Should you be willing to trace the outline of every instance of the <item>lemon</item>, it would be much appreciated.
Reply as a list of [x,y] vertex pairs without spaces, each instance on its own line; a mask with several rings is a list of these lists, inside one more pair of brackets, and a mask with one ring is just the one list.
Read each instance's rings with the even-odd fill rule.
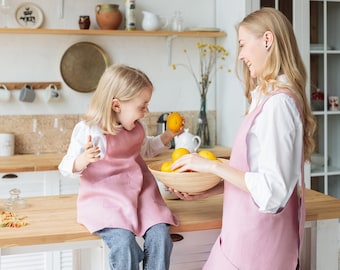
[[170,113],[167,119],[167,128],[172,131],[174,132],[178,132],[182,126],[183,120],[184,120],[182,116],[177,112],[174,112]]
[[184,148],[178,148],[174,150],[172,154],[172,160],[173,162],[180,158],[181,157],[187,154],[190,154],[190,151],[188,149]]
[[171,161],[167,161],[163,163],[161,167],[161,171],[164,172],[172,172],[171,167],[171,166],[173,162]]
[[210,151],[206,150],[202,150],[198,152],[199,155],[207,159],[211,160],[215,160],[217,159],[215,155]]

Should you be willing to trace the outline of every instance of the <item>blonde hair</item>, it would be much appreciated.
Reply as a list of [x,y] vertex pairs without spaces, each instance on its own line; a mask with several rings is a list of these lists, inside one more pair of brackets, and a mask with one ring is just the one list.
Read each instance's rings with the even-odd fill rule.
[[[292,26],[289,20],[279,11],[273,8],[261,8],[245,17],[238,25],[237,29],[242,26],[252,33],[257,37],[262,37],[266,31],[270,31],[273,35],[273,42],[269,50],[268,56],[265,61],[264,68],[261,75],[259,73],[257,78],[252,78],[248,68],[244,62],[242,67],[245,86],[245,95],[250,103],[251,97],[250,93],[255,87],[259,87],[260,91],[264,94],[268,94],[268,89],[281,88],[286,88],[295,96],[301,111],[301,116],[304,129],[303,141],[304,145],[304,156],[305,160],[310,160],[311,155],[315,147],[315,143],[313,137],[316,127],[316,123],[307,100],[305,89],[306,85],[306,70],[302,60]],[[277,77],[283,73],[288,81],[287,86],[279,82]]]
[[121,101],[129,101],[137,96],[143,88],[148,87],[154,88],[146,74],[139,70],[125,65],[112,65],[105,70],[98,83],[98,85],[94,93],[87,112],[82,119],[89,125],[97,125],[100,127],[104,134],[117,134],[120,127],[117,122],[116,118],[116,114],[112,109],[112,100],[115,98]]

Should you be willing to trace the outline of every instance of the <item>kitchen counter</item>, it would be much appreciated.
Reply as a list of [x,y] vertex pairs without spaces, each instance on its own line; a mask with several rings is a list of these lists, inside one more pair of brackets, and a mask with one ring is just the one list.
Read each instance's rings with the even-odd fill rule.
[[[17,212],[20,215],[27,215],[27,220],[30,224],[27,226],[19,228],[0,228],[0,248],[28,245],[36,245],[52,243],[59,243],[72,241],[89,240],[98,239],[98,235],[92,235],[81,225],[76,222],[76,202],[77,194],[72,195],[50,196],[32,197],[26,198],[28,207]],[[171,228],[172,233],[214,229],[219,229],[221,224],[223,195],[217,195],[204,200],[189,201],[175,200],[166,200],[167,204],[180,221],[180,226]],[[312,190],[306,190],[306,221],[310,221],[340,218],[340,201],[334,198]],[[1,200],[0,205],[4,205]]]
[[[57,170],[60,162],[64,155],[65,154],[43,154],[39,155],[17,155],[5,157],[0,157],[0,173],[24,172]],[[231,148],[226,147],[222,146],[215,146],[214,148],[208,149],[214,153],[218,157],[229,157],[231,152]],[[165,151],[159,155],[155,157],[146,159],[147,163],[148,162],[156,161],[169,158],[173,149],[170,149]]]
[[[102,252],[106,248],[102,241],[97,235],[89,233],[85,227],[76,222],[76,204],[77,194],[71,195],[31,197],[26,198],[27,207],[17,212],[20,215],[27,215],[26,221],[30,224],[20,228],[0,228],[0,256],[22,253],[27,253],[52,250],[95,248]],[[306,229],[312,228],[312,242],[303,251],[309,254],[304,256],[309,264],[307,270],[318,269],[327,269],[328,264],[337,265],[337,249],[328,247],[331,240],[337,245],[336,237],[338,230],[338,218],[340,218],[340,200],[334,198],[312,190],[307,190],[305,198],[306,204]],[[165,200],[168,206],[178,218],[180,223],[178,227],[171,226],[171,233],[179,234],[189,232],[220,229],[222,222],[223,195],[217,195],[204,200],[189,201],[175,200]],[[99,253],[99,257],[98,269],[105,269],[106,257]],[[1,206],[4,201],[0,201]]]

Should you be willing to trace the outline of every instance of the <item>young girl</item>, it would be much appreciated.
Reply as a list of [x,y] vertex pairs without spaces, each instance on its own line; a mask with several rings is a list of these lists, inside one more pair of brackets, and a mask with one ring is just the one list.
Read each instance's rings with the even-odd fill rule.
[[[168,148],[172,138],[181,132],[175,133],[168,130],[156,137],[146,137],[143,127],[139,120],[148,113],[148,105],[152,95],[153,87],[147,76],[139,70],[123,65],[115,65],[108,68],[101,77],[88,109],[82,121],[75,126],[67,153],[59,166],[61,173],[66,176],[80,176],[80,182],[77,206],[78,216],[77,221],[86,226],[91,233],[95,232],[103,238],[110,250],[109,259],[111,269],[124,270],[134,270],[139,269],[139,262],[143,260],[143,269],[156,270],[169,269],[169,262],[172,249],[172,242],[169,232],[169,224],[177,225],[177,221],[168,208],[162,198],[154,178],[142,157],[153,156]],[[135,239],[135,235],[144,237],[144,253],[140,248]]]
[[305,90],[306,80],[306,72],[298,48],[292,26],[288,20],[280,11],[270,8],[263,8],[248,15],[238,26],[239,59],[242,64],[247,97],[250,104],[249,110],[245,116],[236,137],[229,163],[218,163],[204,159],[194,154],[186,155],[173,164],[173,169],[180,168],[179,171],[191,170],[216,174],[222,178],[224,182],[202,194],[192,196],[175,192],[181,199],[197,199],[224,192],[223,222],[221,232],[204,267],[208,270],[294,270],[299,268],[299,253],[301,246],[304,227],[304,191],[303,166],[305,160],[309,160],[314,148],[313,134],[316,126],[308,104]]

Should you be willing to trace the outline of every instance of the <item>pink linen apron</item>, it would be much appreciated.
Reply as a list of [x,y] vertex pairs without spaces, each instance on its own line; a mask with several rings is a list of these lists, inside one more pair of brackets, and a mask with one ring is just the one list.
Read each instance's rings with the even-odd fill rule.
[[[302,242],[304,225],[304,193],[303,170],[303,162],[302,164],[302,186],[301,203],[298,194],[298,188],[296,187],[287,204],[282,210],[275,214],[260,212],[252,199],[250,194],[225,181],[224,188],[223,222],[221,233],[214,245],[210,255],[203,269],[208,270],[296,270],[299,253],[299,243]],[[246,116],[239,130],[234,143],[230,161],[231,166],[245,172],[249,171],[249,167],[247,157],[247,135],[254,122],[255,118],[260,114],[265,103],[270,97],[270,96],[253,111]],[[289,95],[286,91],[282,91],[274,93],[275,94],[284,92]]]
[[147,229],[156,224],[161,223],[166,223],[174,225],[179,224],[166,205],[160,193],[156,182],[145,162],[140,155],[141,146],[145,136],[144,129],[140,123],[136,121],[136,126],[131,132],[123,129],[116,135],[106,135],[107,147],[105,155],[103,159],[89,165],[84,171],[81,177],[78,199],[78,222],[86,226],[88,230],[92,233],[104,228],[123,228],[131,231],[137,235],[144,235]]

